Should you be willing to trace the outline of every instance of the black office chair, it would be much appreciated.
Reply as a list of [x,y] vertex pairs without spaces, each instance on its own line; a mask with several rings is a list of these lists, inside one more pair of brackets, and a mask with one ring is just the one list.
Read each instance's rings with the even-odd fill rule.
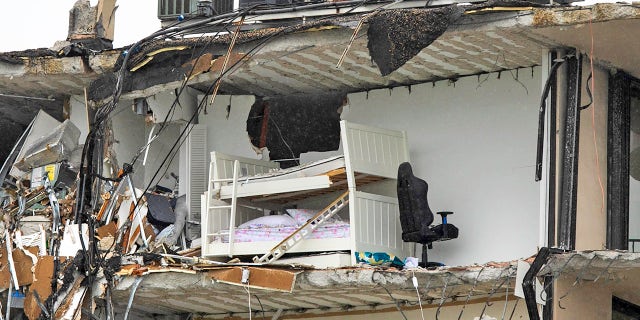
[[449,211],[437,212],[442,218],[442,224],[433,226],[434,215],[429,207],[427,198],[428,184],[423,180],[414,176],[412,170],[411,166],[407,161],[399,165],[398,173],[397,192],[399,204],[400,219],[402,230],[402,239],[406,242],[413,242],[422,244],[422,261],[419,266],[426,267],[440,266],[440,264],[428,262],[427,248],[432,249],[432,242],[450,240],[458,237],[458,228],[451,224],[447,223],[447,216],[454,213]]

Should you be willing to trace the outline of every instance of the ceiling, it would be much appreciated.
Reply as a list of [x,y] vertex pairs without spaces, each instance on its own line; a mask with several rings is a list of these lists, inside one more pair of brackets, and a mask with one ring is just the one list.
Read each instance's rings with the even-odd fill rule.
[[[329,91],[354,92],[386,87],[407,86],[413,84],[456,78],[540,65],[545,49],[563,46],[575,46],[585,52],[590,52],[592,39],[594,55],[599,63],[620,68],[640,78],[640,45],[631,31],[639,28],[640,8],[618,4],[604,4],[586,8],[577,7],[544,9],[524,8],[491,8],[487,11],[468,12],[449,27],[445,33],[401,67],[387,76],[382,76],[372,60],[368,50],[367,23],[363,24],[350,45],[351,38],[363,15],[343,17],[321,27],[297,31],[274,37],[225,76],[220,92],[230,94],[251,94],[265,96],[325,92]],[[92,81],[112,71],[120,54],[118,49],[84,57],[64,57],[34,56],[16,57],[14,52],[11,59],[0,59],[0,93],[48,98],[53,98],[71,94],[82,95]],[[133,87],[125,93],[125,98],[149,96],[158,92],[179,87],[184,77],[184,73],[176,74],[173,78],[164,73],[150,74],[144,70],[161,67],[150,63],[131,74],[132,82],[139,83],[139,87]],[[209,88],[218,76],[221,66],[192,78],[189,84],[202,90]],[[256,40],[240,42],[234,47],[234,53],[248,53],[262,40],[257,36]],[[216,56],[225,55],[228,48],[229,35],[209,51]],[[344,60],[341,66],[337,65],[344,52]],[[183,51],[191,54],[196,51],[187,49]]]
[[[332,25],[291,33],[273,38],[256,53],[252,54],[225,76],[221,88],[221,94],[249,94],[263,96],[290,94],[306,94],[332,91],[339,92],[356,92],[388,87],[407,86],[414,84],[449,79],[453,81],[460,77],[524,68],[540,65],[544,50],[557,46],[555,42],[533,33],[520,25],[530,19],[518,12],[509,11],[475,16],[466,16],[456,22],[444,34],[398,69],[387,76],[383,76],[369,54],[367,33],[368,25],[364,24],[350,44],[350,42],[359,21],[358,17],[336,21]],[[180,78],[132,89],[124,96],[130,98],[150,95],[157,92],[179,87],[185,75]],[[206,92],[219,75],[222,63],[219,67],[191,78],[190,85]],[[234,53],[249,53],[263,40],[257,39],[234,46]],[[139,77],[149,77],[146,68],[154,68],[152,62],[132,74],[134,78],[139,71]],[[223,61],[228,47],[219,46],[212,52]],[[499,22],[487,22],[489,16]],[[337,65],[344,53],[342,65]]]
[[634,30],[640,30],[640,19],[631,19],[629,20],[618,20],[599,22],[589,24],[588,22],[574,25],[559,27],[546,27],[533,30],[534,33],[568,47],[576,47],[582,52],[589,54],[592,50],[593,44],[593,56],[596,57],[598,63],[602,64],[608,67],[614,67],[625,71],[636,78],[640,78],[640,43],[637,39],[637,32]]

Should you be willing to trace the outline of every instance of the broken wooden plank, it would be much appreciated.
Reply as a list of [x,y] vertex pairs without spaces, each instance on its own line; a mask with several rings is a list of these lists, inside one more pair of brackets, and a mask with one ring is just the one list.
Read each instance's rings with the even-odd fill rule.
[[[247,286],[255,288],[285,292],[292,292],[294,287],[298,271],[249,267],[245,268],[241,267],[233,267],[229,268],[222,268],[208,271],[208,276],[217,281],[224,283],[235,285]],[[247,285],[242,283],[243,273],[243,269],[245,269],[249,272]]]

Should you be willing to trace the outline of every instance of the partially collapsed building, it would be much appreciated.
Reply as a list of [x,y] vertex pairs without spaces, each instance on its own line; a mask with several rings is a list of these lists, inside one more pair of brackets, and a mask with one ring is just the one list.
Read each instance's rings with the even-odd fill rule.
[[0,106],[4,111],[23,105],[41,109],[15,144],[3,167],[3,241],[0,258],[3,318],[22,312],[30,319],[251,319],[362,318],[489,319],[636,319],[640,314],[640,213],[638,137],[640,130],[640,44],[636,41],[640,12],[637,3],[580,5],[518,1],[474,1],[470,3],[444,0],[272,2],[158,0],[163,29],[125,48],[112,49],[115,0],[100,0],[95,8],[79,0],[70,13],[69,39],[53,48],[0,54]]

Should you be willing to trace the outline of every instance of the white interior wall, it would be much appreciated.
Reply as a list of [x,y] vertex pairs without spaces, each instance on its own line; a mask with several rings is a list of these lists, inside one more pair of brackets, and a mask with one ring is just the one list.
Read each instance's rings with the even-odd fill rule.
[[[113,146],[119,166],[122,167],[123,163],[131,163],[132,159],[139,149],[146,142],[145,131],[145,125],[143,116],[137,115],[131,109],[132,101],[120,101],[117,108],[113,113],[112,124],[115,142]],[[138,188],[143,187],[145,173],[144,168],[138,160],[134,166],[134,173],[132,176],[133,183]]]
[[[537,129],[537,109],[540,92],[540,68],[535,68],[533,77],[529,72],[520,72],[519,83],[506,71],[499,80],[496,73],[481,78],[469,77],[460,79],[454,85],[443,81],[433,84],[414,85],[410,93],[406,88],[386,89],[371,91],[367,100],[366,93],[349,94],[350,103],[343,111],[343,119],[354,122],[407,131],[414,173],[430,183],[429,202],[433,212],[448,210],[456,212],[449,220],[460,228],[460,238],[436,244],[430,254],[431,261],[441,261],[450,265],[458,265],[495,260],[509,260],[535,253],[538,229],[539,187],[533,180]],[[246,130],[246,120],[255,98],[248,96],[232,96],[231,111],[227,120],[228,96],[218,96],[214,105],[207,108],[207,114],[200,114],[199,123],[208,125],[208,149],[247,157],[260,158],[251,146]],[[130,109],[117,114],[114,120],[115,146],[119,162],[129,161],[138,148],[146,142],[149,128],[145,127],[142,117],[133,115],[127,101],[120,104]],[[138,162],[135,171],[145,173]],[[161,152],[160,148],[152,148],[150,152]]]
[[80,95],[72,95],[70,98],[70,107],[69,118],[72,123],[79,129],[81,133],[79,139],[79,143],[83,144],[87,136],[89,130],[89,126],[88,122],[86,105],[84,100],[84,96]]
[[[429,260],[443,262],[450,265],[459,265],[496,260],[509,260],[535,253],[539,223],[539,186],[534,180],[534,169],[537,133],[538,106],[541,92],[540,68],[535,68],[533,76],[528,70],[519,73],[519,83],[507,72],[501,73],[501,79],[497,79],[497,72],[488,76],[461,78],[454,85],[445,81],[413,86],[410,94],[407,88],[385,89],[368,92],[349,95],[349,106],[344,109],[342,118],[354,122],[407,131],[412,165],[416,175],[429,183],[429,203],[432,211],[455,211],[448,219],[460,229],[459,239],[434,244]],[[437,215],[434,224],[441,220]]]
[[[213,105],[210,104],[210,96],[206,96],[207,102],[206,113],[202,110],[198,117],[198,123],[207,126],[207,149],[209,152],[214,151],[251,158],[260,159],[261,157],[253,149],[246,131],[246,123],[251,107],[255,100],[253,96],[238,96],[218,95],[215,100]],[[183,147],[180,152],[180,163],[186,161],[186,151]],[[186,175],[186,166],[179,166],[180,176]],[[179,193],[183,194],[187,192],[185,184],[181,184]],[[197,95],[197,100],[198,104],[205,97],[202,95]],[[230,111],[227,118],[227,107],[231,105]],[[208,175],[208,166],[205,173]],[[206,157],[210,162],[210,156]]]
[[[208,105],[206,115],[202,112],[199,116],[199,124],[208,124],[208,129],[207,143],[210,151],[215,151],[240,156],[257,159],[262,158],[254,150],[246,130],[246,122],[252,106],[255,100],[253,96],[236,96],[220,95],[215,98],[214,105]],[[231,105],[230,111],[227,119],[227,106]],[[203,96],[198,96],[199,101]]]
[[[170,173],[174,173],[179,176],[179,162],[178,147],[176,147],[175,156],[171,157],[171,149],[178,138],[183,127],[181,123],[168,123],[159,135],[149,147],[148,153],[146,159],[146,164],[144,161],[144,152],[140,157],[139,161],[144,164],[145,170],[145,186],[153,181],[152,185],[160,185],[172,189],[175,184],[175,180],[170,177]],[[145,130],[145,139],[144,144],[148,140],[151,130],[154,126],[148,124],[144,126]],[[153,134],[158,133],[162,124],[155,124],[155,128]],[[168,155],[169,157],[165,162]]]

